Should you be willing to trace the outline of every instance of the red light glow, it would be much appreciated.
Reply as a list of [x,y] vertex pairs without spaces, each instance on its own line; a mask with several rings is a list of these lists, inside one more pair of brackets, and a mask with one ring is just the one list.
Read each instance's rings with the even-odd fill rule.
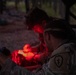
[[[34,62],[34,64],[38,64],[36,60],[35,62],[36,57],[34,60],[34,58],[37,53],[36,51],[35,53],[35,50],[34,51],[33,53],[32,51],[33,49],[36,49],[37,48],[33,48],[28,44],[26,44],[23,48],[23,50],[15,50],[13,53],[12,51],[11,58],[16,64],[21,65],[22,62],[23,64],[24,60],[29,62],[28,65],[27,64],[28,67],[29,63]],[[27,63],[26,61],[25,65]],[[25,68],[26,66],[27,65],[24,66]]]
[[[22,50],[16,50],[12,52],[12,54],[11,54],[11,59],[12,59],[12,61],[14,61],[18,65],[22,66],[23,67],[27,68],[28,70],[33,70],[40,67],[41,64],[42,63],[44,62],[44,59],[46,57],[46,54],[47,52],[44,50],[43,51],[45,51],[45,52],[39,53],[37,50],[39,50],[39,48],[38,47],[40,47],[40,45],[34,48],[31,47],[29,44],[26,44],[23,48]],[[39,62],[42,62],[39,64]],[[38,67],[36,65],[39,65]],[[29,69],[28,66],[30,66]],[[31,66],[33,66],[32,69]],[[35,68],[34,66],[36,66]],[[34,50],[34,49],[36,49]],[[36,51],[35,50],[36,50]]]
[[38,24],[36,25],[32,28],[35,32],[39,33],[43,33],[44,30],[42,26]]
[[32,50],[32,46],[31,48],[30,44],[26,44],[25,46],[24,44],[23,51],[24,53],[29,52],[33,51]]

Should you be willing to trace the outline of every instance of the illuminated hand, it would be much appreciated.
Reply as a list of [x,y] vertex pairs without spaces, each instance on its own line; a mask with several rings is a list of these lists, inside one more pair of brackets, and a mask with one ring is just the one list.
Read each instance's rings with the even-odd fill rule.
[[20,50],[19,49],[18,54],[22,54],[21,55],[24,53],[22,52],[24,51]]
[[32,48],[30,44],[26,44],[25,46],[24,44],[23,51],[23,52],[28,53],[26,52],[31,52],[32,50]]
[[18,53],[19,54],[24,55],[22,56],[26,57],[26,53],[23,52],[23,50],[19,50]]

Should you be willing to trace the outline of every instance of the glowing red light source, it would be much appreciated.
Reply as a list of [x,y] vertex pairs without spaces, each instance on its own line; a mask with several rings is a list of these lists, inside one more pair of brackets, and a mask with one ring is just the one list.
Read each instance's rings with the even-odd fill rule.
[[[38,57],[35,58],[35,54],[36,56],[37,52],[35,52],[35,49],[34,51],[32,50],[37,48],[33,48],[29,45],[31,44],[26,44],[25,46],[24,44],[23,50],[15,50],[13,53],[12,51],[11,58],[16,64],[21,65],[22,61],[25,61],[23,60],[27,61],[31,62],[30,63],[34,61],[36,61],[34,60]],[[32,61],[32,59],[33,59],[33,60]],[[25,62],[25,64],[26,64],[26,63]]]
[[[17,64],[30,70],[32,70],[38,67],[32,67],[31,69],[31,66],[36,66],[37,64],[39,68],[40,66],[38,65],[42,65],[38,63],[41,62],[43,63],[44,59],[46,55],[46,51],[42,53],[41,53],[37,51],[39,48],[37,48],[41,46],[39,45],[36,47],[31,47],[31,45],[30,44],[26,44],[26,46],[25,44],[22,50],[14,50],[16,51],[12,52],[11,57],[11,59]],[[28,68],[29,65],[30,68]]]
[[34,31],[39,33],[43,33],[44,30],[42,26],[38,24],[34,26],[33,29]]

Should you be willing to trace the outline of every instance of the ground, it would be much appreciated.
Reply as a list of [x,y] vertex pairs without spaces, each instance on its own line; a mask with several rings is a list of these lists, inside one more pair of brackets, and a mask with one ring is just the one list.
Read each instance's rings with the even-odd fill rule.
[[[26,25],[24,23],[25,19],[23,18],[19,19],[18,17],[8,17],[7,20],[9,21],[9,25],[4,26],[0,26],[0,48],[4,47],[8,48],[11,52],[14,50],[22,49],[22,48],[26,43],[35,44],[36,44],[36,42],[40,41],[37,39],[37,35],[32,31],[27,30]],[[5,17],[5,16],[4,15],[4,17]]]

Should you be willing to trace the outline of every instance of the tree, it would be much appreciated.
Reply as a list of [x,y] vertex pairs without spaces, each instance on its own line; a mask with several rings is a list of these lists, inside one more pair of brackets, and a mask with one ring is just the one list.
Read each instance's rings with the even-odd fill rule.
[[0,14],[2,14],[5,9],[6,11],[6,0],[0,0]]
[[17,11],[18,9],[19,0],[15,0],[15,7]]
[[26,14],[29,10],[29,0],[24,0],[25,2]]

